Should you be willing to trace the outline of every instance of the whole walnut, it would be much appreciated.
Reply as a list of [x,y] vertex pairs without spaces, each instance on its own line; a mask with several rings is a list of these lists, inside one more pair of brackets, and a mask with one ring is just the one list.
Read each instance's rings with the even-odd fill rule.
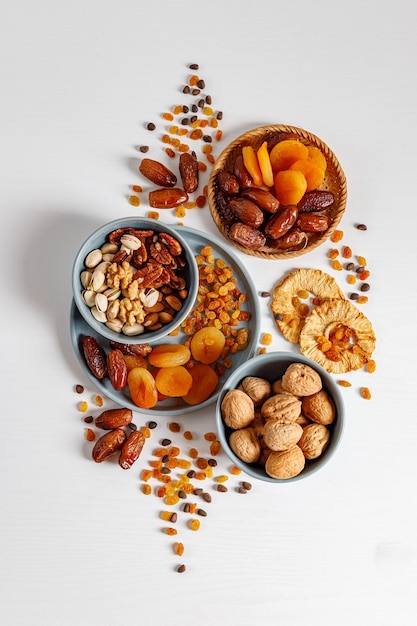
[[282,451],[273,451],[268,457],[266,461],[265,468],[266,473],[273,478],[280,479],[287,479],[292,478],[301,473],[305,466],[305,457],[301,449],[297,444],[288,450]]
[[252,376],[246,376],[241,382],[240,386],[244,392],[248,394],[253,401],[256,407],[264,402],[271,394],[271,383],[267,380],[260,377]]
[[254,428],[246,427],[232,432],[229,438],[229,444],[234,453],[243,461],[247,463],[255,463],[259,458],[261,454],[261,445],[259,441]]
[[266,419],[278,419],[285,421],[295,422],[301,412],[301,401],[291,393],[283,392],[270,397],[263,404],[261,408],[262,416]]
[[330,438],[330,433],[326,426],[322,424],[313,423],[307,426],[303,429],[303,433],[298,443],[298,444],[307,460],[311,460],[319,457],[328,445]]
[[336,411],[334,403],[326,391],[322,390],[310,396],[306,397],[302,400],[302,410],[307,418],[316,423],[327,425],[331,424],[334,420],[336,416]]
[[252,399],[243,391],[238,389],[228,390],[223,399],[221,405],[221,409],[222,417],[226,425],[233,429],[239,429],[248,426],[253,421],[255,414],[254,404]]
[[322,389],[322,381],[320,375],[310,366],[300,363],[293,363],[286,370],[282,378],[282,385],[283,389],[297,396],[306,396],[314,394]]
[[264,431],[264,441],[269,448],[273,451],[281,451],[286,450],[297,444],[303,434],[303,429],[299,424],[292,422],[283,422],[279,420],[269,419],[266,424]]

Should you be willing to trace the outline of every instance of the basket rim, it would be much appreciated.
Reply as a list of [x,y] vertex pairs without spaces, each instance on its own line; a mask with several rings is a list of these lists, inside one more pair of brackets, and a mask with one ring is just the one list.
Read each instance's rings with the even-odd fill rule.
[[[347,184],[344,172],[337,157],[325,142],[313,133],[297,126],[278,124],[273,124],[256,127],[242,133],[228,144],[220,154],[213,165],[209,178],[207,196],[211,215],[218,229],[229,243],[245,254],[271,260],[277,260],[295,258],[311,252],[328,240],[337,228],[345,212],[347,201]],[[251,250],[232,240],[228,237],[226,225],[218,213],[215,197],[216,177],[218,172],[222,170],[229,155],[237,148],[250,144],[252,139],[271,138],[278,133],[294,134],[302,138],[307,142],[320,148],[333,168],[338,184],[338,205],[333,220],[327,231],[319,236],[302,249],[289,251],[263,250]]]

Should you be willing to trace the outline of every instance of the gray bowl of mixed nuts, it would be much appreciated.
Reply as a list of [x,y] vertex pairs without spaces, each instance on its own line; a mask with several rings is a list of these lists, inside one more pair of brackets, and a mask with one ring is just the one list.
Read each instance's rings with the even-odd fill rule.
[[325,369],[303,355],[286,352],[271,352],[248,360],[233,371],[227,380],[218,398],[216,409],[216,425],[222,448],[235,465],[254,478],[271,482],[293,482],[310,476],[326,464],[338,448],[343,432],[345,415],[343,399],[337,383]]
[[105,224],[92,233],[82,245],[75,258],[72,273],[72,286],[75,305],[83,318],[94,331],[110,341],[127,344],[156,343],[176,329],[187,316],[195,303],[198,289],[198,269],[193,252],[178,229],[148,218],[124,217]]

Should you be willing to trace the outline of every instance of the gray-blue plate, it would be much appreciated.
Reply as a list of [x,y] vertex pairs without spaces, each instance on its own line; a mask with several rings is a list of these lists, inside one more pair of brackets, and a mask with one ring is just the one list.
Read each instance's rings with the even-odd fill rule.
[[[232,365],[219,379],[217,390],[204,402],[198,405],[189,405],[180,398],[171,398],[158,402],[156,406],[151,409],[141,409],[133,403],[128,387],[120,391],[116,391],[112,386],[108,378],[99,380],[92,374],[85,361],[80,345],[82,338],[87,335],[94,336],[107,353],[110,349],[109,342],[94,332],[80,314],[73,301],[70,313],[70,328],[73,347],[76,355],[84,372],[101,394],[111,399],[119,405],[140,413],[169,415],[179,415],[198,410],[215,402],[226,380],[234,370],[253,356],[259,338],[260,328],[260,316],[259,303],[255,286],[249,274],[246,270],[241,260],[230,251],[225,249],[218,239],[194,229],[186,227],[175,227],[181,232],[195,255],[198,255],[203,247],[208,245],[212,247],[214,256],[225,261],[227,265],[233,268],[239,290],[246,295],[246,302],[243,308],[251,313],[251,319],[247,322],[241,322],[238,328],[249,327],[249,341],[246,348],[231,355]],[[160,343],[172,343],[181,342],[186,336],[181,332],[175,337],[167,337]]]

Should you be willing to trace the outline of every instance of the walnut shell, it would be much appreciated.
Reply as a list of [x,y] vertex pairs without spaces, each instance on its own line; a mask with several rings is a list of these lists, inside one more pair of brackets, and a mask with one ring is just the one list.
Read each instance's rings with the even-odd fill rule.
[[260,377],[252,376],[246,376],[241,382],[241,387],[245,393],[247,393],[253,401],[256,407],[264,402],[271,394],[271,383],[267,380]]
[[307,365],[300,363],[293,363],[286,370],[282,378],[282,386],[284,390],[298,396],[308,396],[318,392],[322,389],[322,381],[320,376],[314,369]]
[[303,433],[298,443],[298,444],[307,460],[311,460],[320,456],[327,446],[330,440],[330,433],[326,426],[322,424],[313,423],[307,426],[303,429]]
[[288,479],[296,476],[301,473],[305,466],[305,458],[301,449],[297,444],[288,450],[284,451],[273,451],[268,457],[265,466],[266,473],[273,478],[280,479]]
[[273,451],[280,451],[287,450],[295,445],[299,441],[303,434],[303,429],[299,424],[292,422],[284,422],[277,420],[271,419],[266,422],[264,433],[264,441],[269,448]]
[[238,389],[228,390],[222,401],[221,406],[222,417],[226,425],[233,429],[238,429],[246,427],[254,420],[254,404],[252,400],[245,392]]
[[336,410],[333,401],[327,393],[326,391],[322,390],[311,396],[304,398],[302,402],[302,409],[307,418],[316,423],[327,425],[332,423],[336,416]]
[[229,438],[229,444],[234,453],[243,461],[247,463],[253,463],[259,460],[261,452],[261,446],[254,428],[246,427],[232,432]]
[[291,393],[284,392],[270,397],[263,404],[261,408],[262,416],[266,419],[277,419],[285,421],[295,422],[301,412],[301,401],[299,400]]

